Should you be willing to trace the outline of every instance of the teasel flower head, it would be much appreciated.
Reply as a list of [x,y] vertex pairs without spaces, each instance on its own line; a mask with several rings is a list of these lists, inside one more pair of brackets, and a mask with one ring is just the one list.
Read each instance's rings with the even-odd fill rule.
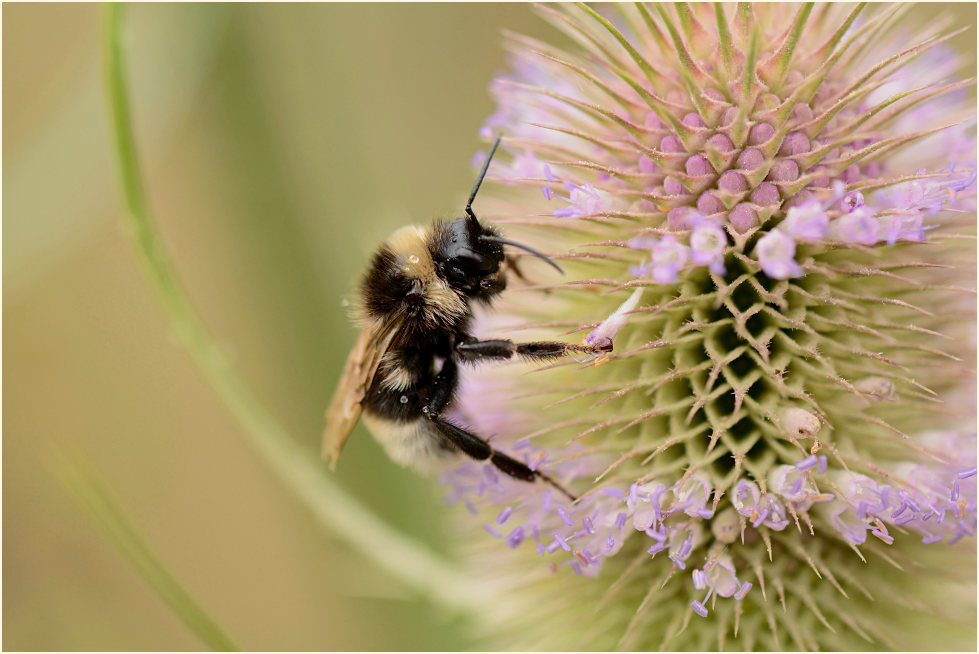
[[744,649],[967,648],[949,626],[975,616],[974,580],[976,517],[975,358],[975,107],[943,28],[908,24],[905,6],[702,4],[606,7],[543,6],[539,12],[576,43],[566,50],[510,34],[511,70],[491,84],[498,108],[482,128],[485,139],[504,134],[479,215],[561,260],[568,275],[559,280],[525,257],[494,313],[479,317],[478,335],[613,342],[614,352],[528,370],[524,363],[470,372],[457,404],[462,420],[575,493],[574,503],[548,484],[518,482],[485,465],[467,462],[445,476],[451,499],[475,514],[465,529],[474,551],[475,576],[505,596],[489,604],[485,615],[493,646],[526,649]]

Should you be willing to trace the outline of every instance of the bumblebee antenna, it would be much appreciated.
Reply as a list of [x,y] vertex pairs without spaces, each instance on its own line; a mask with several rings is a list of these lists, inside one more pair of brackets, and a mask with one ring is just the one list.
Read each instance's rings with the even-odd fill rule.
[[556,269],[559,273],[564,274],[563,269],[549,257],[542,253],[528,246],[499,237],[487,235],[481,235],[479,240],[489,241],[511,246],[525,251],[541,259]]
[[498,134],[491,148],[473,187],[466,205],[465,210],[471,225],[474,229],[480,227],[478,220],[472,209],[472,204],[481,185],[486,175],[494,154],[502,139],[502,134]]
[[[498,134],[490,150],[475,182],[466,205],[465,210],[470,222],[471,227],[477,230],[477,233],[482,232],[482,228],[472,208],[472,204],[485,177],[493,157],[502,139],[502,134]],[[502,238],[483,233],[479,235],[479,239],[511,246],[525,251],[543,260],[556,269],[559,273],[564,274],[563,269],[550,258],[538,251],[528,246]]]

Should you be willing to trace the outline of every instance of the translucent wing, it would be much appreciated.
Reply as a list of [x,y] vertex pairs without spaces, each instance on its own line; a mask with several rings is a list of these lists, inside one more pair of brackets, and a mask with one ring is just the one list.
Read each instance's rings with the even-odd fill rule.
[[383,322],[369,325],[363,329],[347,360],[342,378],[326,413],[326,422],[322,445],[322,457],[329,459],[331,469],[335,468],[336,463],[345,442],[359,419],[362,409],[362,402],[373,381],[384,354],[389,350],[403,323],[404,315],[398,315]]

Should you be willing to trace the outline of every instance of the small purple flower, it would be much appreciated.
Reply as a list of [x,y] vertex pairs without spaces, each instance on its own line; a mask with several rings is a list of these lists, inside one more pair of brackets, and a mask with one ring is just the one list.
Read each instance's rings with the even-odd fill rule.
[[745,479],[740,479],[734,487],[731,502],[738,513],[745,517],[753,528],[757,528],[763,525],[777,531],[784,529],[789,523],[787,511],[781,501],[771,493],[761,493],[756,484]]
[[686,566],[686,561],[690,554],[703,542],[703,529],[700,522],[693,523],[670,530],[667,541],[668,557],[679,569],[684,570]]
[[863,194],[859,191],[852,191],[845,194],[841,201],[841,206],[844,213],[847,213],[865,205],[865,199]]
[[542,176],[544,165],[536,156],[533,152],[525,148],[522,152],[514,156],[508,171],[504,175],[515,179],[524,178],[534,178]]
[[697,265],[708,265],[711,272],[720,275],[725,274],[726,270],[724,264],[724,251],[727,245],[727,239],[723,230],[715,223],[705,220],[701,220],[695,226],[690,236],[690,250],[691,260]]
[[910,213],[921,212],[931,215],[941,210],[943,206],[955,200],[957,194],[975,185],[977,172],[974,165],[970,170],[955,170],[953,161],[946,170],[928,176],[924,169],[918,170],[916,174],[922,177],[894,185],[879,192],[874,199],[880,206]]
[[825,210],[820,202],[814,200],[799,206],[791,207],[788,211],[786,217],[779,226],[780,229],[797,241],[815,241],[823,239],[826,235],[829,227],[829,217]]
[[569,206],[554,211],[553,216],[563,218],[578,218],[589,215],[600,214],[604,208],[604,200],[601,194],[589,182],[582,185],[574,185],[568,198],[561,198],[569,202]]
[[627,507],[633,519],[633,526],[638,531],[644,531],[663,519],[661,504],[662,504],[661,496],[668,490],[663,484],[656,482],[648,482],[641,485],[634,484],[630,487],[630,491],[627,500]]
[[843,494],[820,506],[831,525],[835,529],[850,543],[860,545],[866,541],[867,532],[871,527],[871,520],[882,508],[881,500],[882,490],[879,484],[869,477],[856,473],[839,471],[832,474],[831,479]]
[[525,531],[523,526],[516,526],[508,535],[505,540],[508,546],[512,549],[516,548],[523,542],[525,535]]
[[814,468],[818,468],[818,474],[825,474],[827,467],[827,458],[824,454],[819,456],[812,454],[795,464],[795,469],[802,471],[811,470]]
[[716,594],[721,597],[731,597],[739,590],[742,584],[738,579],[735,568],[730,556],[727,554],[720,554],[717,559],[705,566],[705,571],[707,579],[707,585],[715,590]]
[[[975,462],[975,436],[962,437],[950,432],[930,432],[922,435],[921,440],[927,445],[939,448],[951,460],[943,465],[936,462],[924,464],[904,463],[892,467],[896,476],[911,483],[909,487],[883,489],[881,506],[875,513],[880,520],[923,534],[927,543],[939,542],[947,535],[950,543],[976,533],[976,479],[970,476],[962,477],[960,467],[966,462]],[[887,490],[887,502],[882,499]]]
[[[783,465],[773,468],[768,477],[768,484],[771,491],[780,496],[797,512],[803,512],[808,510],[814,502],[832,499],[817,491],[807,473],[799,469],[798,464],[794,466]],[[811,459],[817,459],[813,467],[819,466],[819,461],[814,455]],[[822,457],[824,466],[826,457]]]
[[712,489],[710,483],[705,477],[698,475],[692,475],[676,488],[672,489],[675,501],[671,507],[671,512],[681,511],[692,517],[708,518],[712,517],[713,512],[705,507],[710,498]]
[[756,483],[741,478],[734,487],[732,495],[732,503],[739,514],[746,517],[753,522],[757,520],[760,512],[759,506],[761,498],[761,494]]
[[878,217],[879,227],[878,240],[885,242],[889,245],[894,245],[897,241],[923,242],[925,238],[924,216],[919,213],[911,215],[886,215]]
[[769,232],[759,239],[755,251],[762,269],[766,275],[774,279],[785,279],[793,277],[800,277],[804,275],[804,271],[795,261],[796,244],[792,237],[778,229],[774,229]]
[[[790,524],[789,517],[784,505],[773,493],[766,493],[762,496],[760,504],[761,512],[760,520],[762,520],[761,524],[776,531],[781,531]],[[757,522],[752,525],[758,527]]]
[[733,597],[738,601],[742,601],[752,587],[750,582],[742,582],[738,579],[734,565],[729,554],[724,552],[713,555],[703,570],[694,569],[691,574],[694,588],[698,590],[708,590],[702,600],[695,600],[690,603],[691,609],[702,617],[707,617],[708,613],[706,605],[711,596],[715,594],[720,597]]
[[841,502],[834,507],[833,511],[829,515],[830,524],[848,541],[853,544],[858,545],[863,544],[866,540],[866,532],[868,528],[867,522],[858,518],[853,510],[848,506]]
[[631,249],[639,251],[651,251],[655,245],[659,242],[658,238],[650,234],[642,234],[632,238],[627,242],[627,246]]
[[856,243],[866,245],[873,245],[878,241],[879,222],[872,209],[866,206],[861,206],[829,223],[828,235],[832,239],[849,243]]
[[679,272],[686,263],[688,256],[688,248],[677,241],[676,237],[671,234],[667,234],[653,247],[651,255],[652,275],[654,281],[663,284],[675,282]]

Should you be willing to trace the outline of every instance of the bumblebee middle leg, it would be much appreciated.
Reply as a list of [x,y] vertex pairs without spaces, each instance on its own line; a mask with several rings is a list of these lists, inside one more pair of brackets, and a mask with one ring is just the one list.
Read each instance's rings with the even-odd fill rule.
[[488,460],[503,473],[522,481],[533,482],[540,479],[549,484],[573,501],[577,499],[559,484],[545,474],[532,469],[525,464],[495,449],[484,439],[442,417],[441,414],[452,399],[452,393],[456,387],[458,376],[457,364],[448,358],[436,378],[432,394],[428,404],[422,408],[422,413],[442,436],[471,458],[482,461]]

